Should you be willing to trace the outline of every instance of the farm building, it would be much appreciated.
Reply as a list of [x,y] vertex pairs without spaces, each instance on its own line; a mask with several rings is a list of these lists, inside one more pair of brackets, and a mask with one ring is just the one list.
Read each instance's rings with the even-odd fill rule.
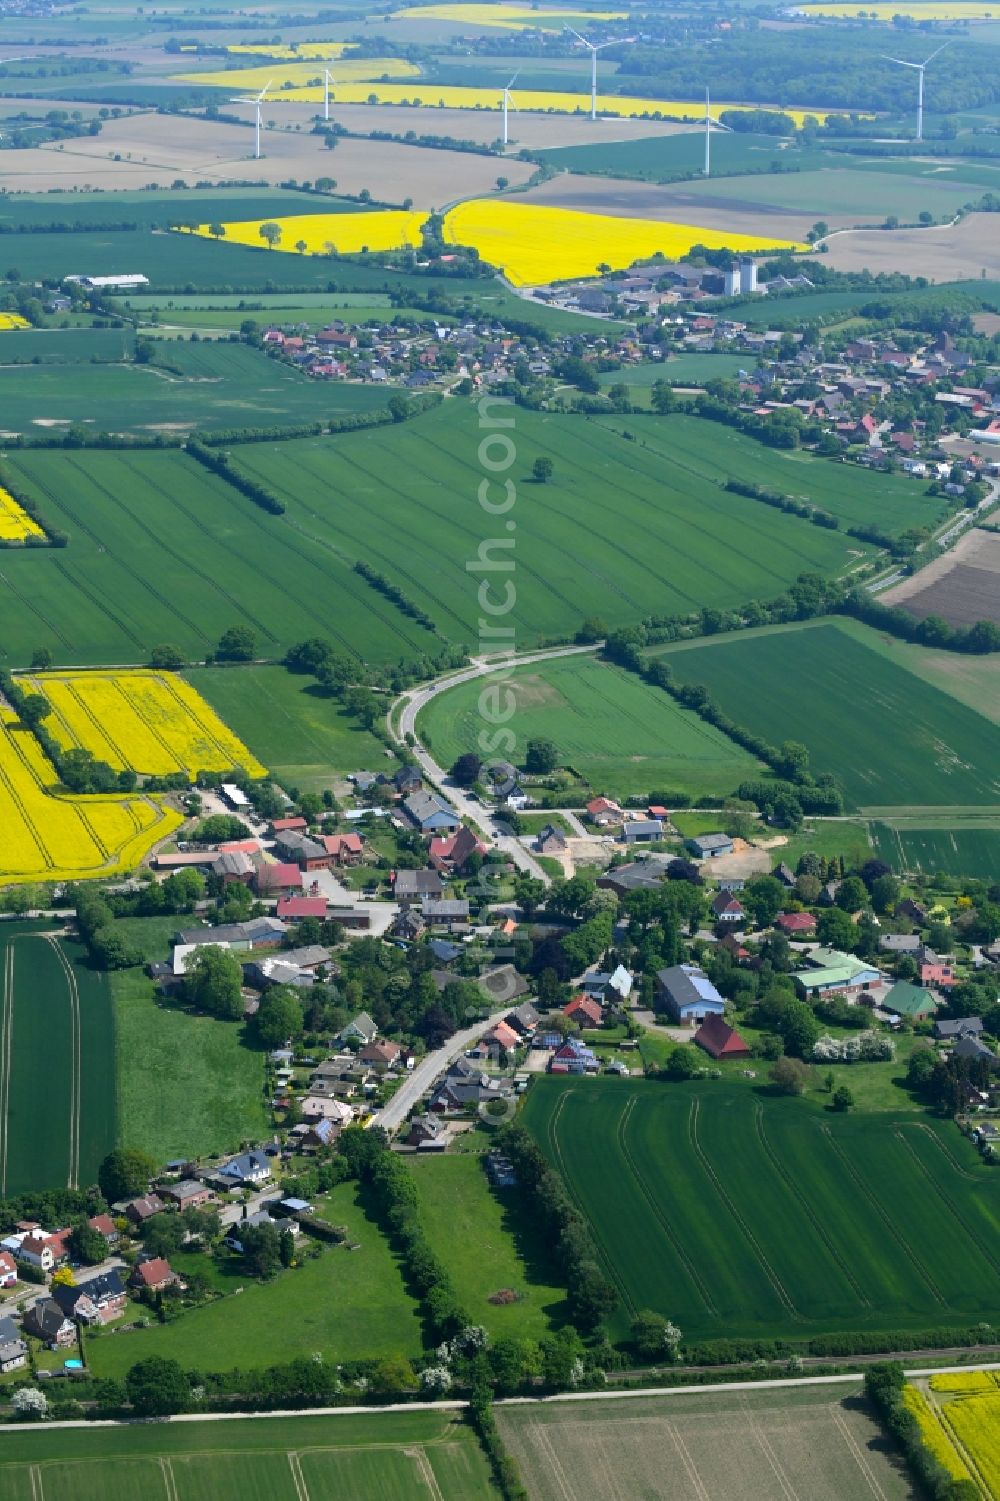
[[619,833],[619,838],[626,844],[641,842],[657,842],[662,839],[663,827],[661,821],[654,819],[634,819],[623,824]]
[[809,962],[814,968],[798,972],[793,976],[807,995],[819,995],[841,991],[846,992],[865,991],[880,981],[881,975],[877,969],[852,955],[829,949],[817,948],[808,955]]
[[751,1056],[750,1050],[740,1035],[719,1016],[709,1015],[695,1033],[693,1040],[695,1044],[703,1048],[712,1058],[747,1058]]
[[706,859],[715,858],[733,853],[734,846],[733,841],[730,837],[720,832],[696,836],[686,841],[686,845],[698,859]]
[[881,1003],[881,1009],[912,1021],[922,1020],[934,1014],[941,1002],[932,992],[925,988],[900,980],[893,985]]
[[725,1002],[705,973],[695,965],[686,964],[662,969],[656,975],[656,1000],[682,1025],[691,1025],[702,1022],[709,1016],[724,1016]]

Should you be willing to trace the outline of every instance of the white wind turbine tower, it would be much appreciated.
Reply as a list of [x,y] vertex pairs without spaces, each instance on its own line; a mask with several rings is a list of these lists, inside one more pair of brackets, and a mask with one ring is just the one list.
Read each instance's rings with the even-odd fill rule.
[[331,71],[328,67],[324,67],[324,120],[329,122],[330,87],[333,80]]
[[883,54],[884,59],[899,65],[914,69],[918,72],[919,81],[918,90],[918,102],[916,140],[921,142],[923,138],[924,84],[925,69],[928,65],[950,43],[946,41],[921,63],[917,63],[893,57]]
[[261,155],[260,144],[261,120],[261,106],[272,80],[268,80],[264,87],[255,98],[240,97],[234,98],[229,101],[255,105],[255,122],[256,126],[255,143],[255,158],[259,159]]
[[635,37],[617,38],[598,44],[589,41],[573,28],[568,25],[564,28],[577,38],[578,42],[590,51],[592,60],[591,118],[596,121],[597,115],[597,55],[599,51],[612,45],[628,43],[634,41]]
[[508,112],[510,107],[516,109],[511,100],[511,91],[520,71],[519,69],[512,77],[507,86],[503,88],[502,105],[503,117],[502,140],[504,146],[508,146]]
[[704,174],[705,178],[710,177],[711,155],[711,133],[713,126],[720,131],[731,132],[731,128],[720,121],[714,121],[711,116],[710,109],[710,94],[708,86],[706,86],[705,95],[705,141]]

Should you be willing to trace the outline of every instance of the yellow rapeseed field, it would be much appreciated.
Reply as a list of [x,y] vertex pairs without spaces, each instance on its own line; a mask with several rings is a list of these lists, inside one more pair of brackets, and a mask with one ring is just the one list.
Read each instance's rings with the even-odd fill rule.
[[[331,100],[340,104],[369,103],[418,106],[447,109],[473,109],[500,110],[502,90],[433,84],[422,80],[414,83],[341,83],[336,75],[330,91]],[[599,114],[624,118],[704,119],[704,102],[674,101],[599,94],[597,104]],[[590,114],[590,94],[582,86],[579,92],[515,90],[515,103],[520,111]],[[772,105],[750,105],[712,101],[711,114],[716,120],[723,111],[769,109],[787,114],[800,127],[808,117],[822,122],[839,112]],[[322,103],[323,87],[315,85],[282,90],[269,97],[270,102]],[[202,83],[213,83],[226,76],[231,84],[234,75],[197,75],[188,75]],[[267,80],[262,69],[261,88]]]
[[32,734],[18,726],[14,714],[3,710],[0,719],[0,886],[28,882],[107,877],[131,871],[155,843],[171,834],[183,821],[182,815],[165,805],[161,798],[144,794],[76,796],[58,794],[53,771]]
[[[244,69],[178,74],[175,81],[225,89],[236,95],[254,95],[269,84],[268,101],[274,103],[289,96],[288,84],[296,90],[320,80],[318,97],[322,99],[322,69],[314,62],[278,62]],[[380,79],[384,77],[406,79],[419,77],[419,67],[405,60],[393,57],[339,60],[331,70],[336,83],[350,84],[359,81]]]
[[0,331],[10,331],[26,329],[31,327],[30,323],[24,318],[16,313],[8,312],[0,312]]
[[945,1419],[967,1452],[985,1484],[987,1496],[1000,1497],[1000,1390],[990,1395],[961,1397],[948,1402],[944,1410]]
[[904,1405],[916,1418],[924,1444],[953,1479],[969,1479],[968,1471],[944,1428],[922,1392],[914,1386],[906,1385],[903,1394]]
[[939,1373],[932,1376],[929,1383],[933,1391],[957,1394],[986,1394],[998,1391],[997,1372],[972,1370],[967,1372]]
[[43,536],[43,530],[24,510],[9,492],[0,485],[0,540],[20,540],[30,535]]
[[130,769],[140,774],[158,776],[184,770],[192,779],[200,769],[223,772],[241,766],[252,776],[265,776],[266,770],[191,685],[174,674],[160,674],[153,671],[65,671],[30,677],[31,688],[47,697],[53,712],[46,722],[51,734],[62,747],[81,746],[117,770]]
[[444,220],[444,238],[451,243],[473,246],[484,260],[500,268],[515,286],[540,285],[571,278],[596,275],[602,264],[618,270],[661,252],[668,259],[677,259],[698,243],[710,249],[730,248],[735,252],[778,249],[807,250],[809,246],[772,238],[765,233],[757,236],[712,230],[693,225],[605,215],[498,200],[470,200],[449,211]]
[[262,56],[279,60],[293,61],[298,60],[327,60],[340,57],[348,44],[341,42],[303,42],[295,46],[279,44],[242,44],[230,45],[225,49],[229,55],[239,55]]
[[[252,220],[231,222],[225,225],[225,242],[260,247],[268,243],[260,234],[261,222],[274,222],[282,228],[281,240],[272,248],[294,253],[301,242],[308,254],[354,254],[366,249],[376,251],[420,247],[421,229],[428,216],[426,211],[389,210],[353,213],[308,215],[279,217],[271,221]],[[210,238],[210,225],[198,225],[193,232]]]
[[553,31],[561,30],[567,21],[610,21],[627,19],[628,11],[599,11],[575,12],[570,8],[558,9],[534,8],[518,5],[469,4],[419,5],[396,12],[389,18],[393,20],[417,20],[452,21],[473,26],[498,27],[508,29],[535,29]]
[[989,4],[963,3],[959,0],[943,0],[943,4],[937,0],[911,0],[911,3],[887,3],[855,4],[833,3],[805,4],[798,8],[805,14],[847,19],[855,19],[859,16],[889,23],[897,14],[916,20],[938,21],[959,20],[980,20],[998,17],[998,8]]

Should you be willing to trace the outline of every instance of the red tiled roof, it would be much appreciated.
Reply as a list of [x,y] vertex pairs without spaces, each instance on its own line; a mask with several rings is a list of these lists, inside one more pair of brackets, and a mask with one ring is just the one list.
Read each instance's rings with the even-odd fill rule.
[[258,867],[256,879],[259,890],[274,890],[286,887],[301,887],[302,875],[298,866],[291,863],[281,863],[277,864],[264,864]]
[[135,1269],[132,1279],[139,1282],[144,1286],[153,1287],[169,1279],[173,1274],[169,1262],[163,1258],[155,1258],[138,1264]]
[[274,832],[284,832],[294,830],[302,830],[308,827],[307,820],[301,816],[290,816],[273,820],[271,826]]
[[782,913],[776,919],[775,925],[785,931],[790,932],[806,931],[815,928],[816,920],[810,912],[797,912],[795,913]]
[[715,1058],[724,1057],[750,1057],[750,1050],[738,1033],[719,1016],[708,1016],[694,1035],[693,1041]]
[[324,919],[327,912],[327,901],[326,897],[300,896],[281,897],[277,905],[276,914],[279,919],[285,918],[300,919],[312,917]]
[[564,1014],[573,1019],[579,1020],[581,1016],[585,1018],[595,1026],[600,1025],[603,1017],[603,1011],[599,1003],[584,995],[577,995],[564,1008]]

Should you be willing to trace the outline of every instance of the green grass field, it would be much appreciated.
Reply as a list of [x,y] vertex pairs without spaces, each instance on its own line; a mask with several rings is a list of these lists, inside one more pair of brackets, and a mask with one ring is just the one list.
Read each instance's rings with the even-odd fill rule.
[[[667,418],[649,418],[637,424],[634,418],[598,418],[597,422],[619,433],[628,427],[641,445],[675,468],[679,477],[696,477],[699,497],[709,483],[724,484],[731,478],[756,483],[815,505],[837,516],[843,525],[874,524],[894,536],[913,526],[931,526],[948,512],[943,498],[927,496],[925,485],[902,476],[859,470],[839,462],[815,458],[800,451],[773,450],[731,429],[693,417],[678,415]],[[756,520],[746,507],[760,506],[760,502],[749,501],[735,514],[741,533],[750,532]],[[852,546],[864,546],[850,539],[842,539]]]
[[[670,182],[704,170],[704,132],[692,131],[671,135],[548,149],[536,153],[546,165],[559,170],[657,182]],[[788,149],[774,136],[716,131],[712,136],[711,163],[713,177],[767,170],[772,161],[784,166],[798,162],[803,153]],[[741,184],[728,184],[726,190],[732,196],[739,196]],[[692,104],[692,113],[703,112],[703,105]]]
[[396,765],[385,754],[385,747],[351,717],[310,678],[296,675],[277,665],[226,669],[197,669],[186,673],[188,681],[200,692],[254,754],[282,781],[306,790],[321,790],[348,773],[360,769],[382,769]]
[[[732,444],[728,431],[687,418],[643,418],[638,441],[624,439],[613,418],[593,420],[525,411],[494,415],[515,422],[516,460],[509,472],[519,499],[513,516],[502,523],[470,503],[487,472],[477,460],[482,433],[475,407],[450,401],[399,427],[275,444],[244,445],[234,456],[239,469],[274,489],[288,506],[288,519],[312,548],[364,557],[398,582],[451,639],[471,642],[479,633],[478,578],[465,567],[485,545],[488,556],[515,559],[516,605],[503,620],[524,644],[575,629],[583,617],[598,610],[614,625],[644,616],[774,595],[805,569],[836,573],[848,565],[850,540],[721,490],[716,476],[754,465],[773,482],[784,478],[784,462],[749,440],[745,451]],[[794,465],[796,489],[813,488],[824,494],[838,483],[838,470],[807,458]],[[544,487],[530,480],[532,461],[541,454],[553,458],[555,475]],[[516,515],[516,548],[504,533]],[[608,496],[614,493],[614,521],[611,525]]]
[[693,1391],[674,1396],[575,1403],[521,1405],[497,1408],[497,1423],[533,1501],[589,1501],[595,1494],[595,1476],[614,1476],[617,1495],[653,1501],[688,1501],[774,1501],[778,1497],[809,1497],[811,1501],[853,1501],[870,1494],[885,1501],[910,1501],[914,1494],[908,1475],[869,1411],[851,1388],[800,1385],[779,1390]]
[[[83,381],[77,368],[46,363],[38,366],[0,366],[0,408],[4,430],[32,434],[78,422],[95,431],[121,431],[149,435],[156,432],[283,426],[319,421],[339,413],[370,410],[386,405],[386,392],[376,386],[349,382],[322,383],[245,345],[211,341],[194,342],[156,341],[153,361],[147,364],[101,364],[90,367]],[[12,352],[29,347],[26,342],[59,338],[65,347],[76,335],[68,331],[7,334]],[[117,332],[118,354],[130,355],[133,339],[131,331]]]
[[[561,1323],[566,1293],[556,1284],[548,1254],[522,1209],[516,1192],[490,1189],[479,1155],[416,1156],[411,1163],[417,1188],[421,1224],[431,1246],[447,1268],[460,1301],[477,1324],[485,1325],[493,1339],[506,1337],[541,1339],[555,1323]],[[511,1289],[521,1294],[521,1302],[496,1307],[487,1300],[500,1289]]]
[[1000,281],[982,280],[932,284],[928,288],[894,292],[864,290],[852,291],[817,291],[765,299],[751,298],[731,304],[726,310],[727,317],[743,321],[753,327],[794,328],[817,319],[833,322],[871,306],[887,310],[878,314],[882,317],[891,316],[893,308],[904,302],[909,307],[923,303],[938,305],[946,295],[959,291],[968,296],[971,307],[994,306],[1000,296]]
[[[553,660],[510,674],[517,710],[507,726],[518,738],[513,760],[521,760],[528,739],[539,734],[554,740],[562,763],[574,767],[597,792],[618,797],[673,789],[697,794],[730,794],[742,780],[767,773],[760,763],[691,711],[685,710],[666,694],[618,668],[588,656]],[[428,742],[440,763],[449,766],[460,753],[477,748],[484,723],[478,708],[480,695],[494,679],[466,682],[431,701],[418,720],[418,734]]]
[[[70,365],[129,360],[134,356],[135,334],[131,328],[80,328],[53,328],[22,330],[4,335],[5,342],[0,345],[0,361],[3,365],[32,363]],[[79,371],[74,371],[73,380],[79,381]]]
[[263,310],[251,311],[228,309],[209,311],[190,308],[177,310],[161,309],[150,329],[196,329],[209,336],[237,332],[248,318],[255,320],[261,328],[273,324],[286,330],[306,324],[311,328],[323,328],[335,321],[347,324],[365,324],[373,320],[382,323],[416,322],[426,325],[442,322],[454,324],[454,318],[437,315],[417,309],[398,308],[390,312],[387,305],[378,300],[380,294],[372,294],[372,301],[341,303],[331,294],[325,297],[322,304],[312,307],[289,307],[269,313]]
[[[190,222],[208,223],[220,220],[262,218],[283,214],[356,211],[357,203],[281,188],[216,188],[83,192],[68,192],[0,194],[0,229],[36,230],[57,224],[113,229],[121,225],[165,228]],[[27,241],[7,240],[6,245],[31,244]]]
[[258,1367],[319,1353],[332,1362],[400,1354],[411,1357],[421,1353],[422,1339],[418,1308],[406,1291],[398,1264],[379,1228],[363,1213],[354,1183],[344,1183],[316,1206],[333,1223],[345,1226],[359,1250],[335,1247],[264,1284],[235,1279],[245,1289],[236,1302],[231,1296],[191,1311],[169,1324],[88,1341],[88,1360],[98,1376],[122,1376],[135,1361],[153,1354],[177,1359],[186,1368],[209,1372]]
[[0,1189],[0,1198],[31,1190],[91,1184],[99,1163],[115,1143],[116,1116],[113,1019],[106,977],[86,967],[80,947],[47,939],[38,925],[5,922],[0,929]]
[[177,1501],[317,1501],[328,1495],[349,1501],[489,1501],[494,1495],[484,1454],[461,1414],[447,1411],[288,1417],[282,1415],[199,1423],[137,1425],[11,1433],[0,1457],[0,1489],[6,1501],[44,1496],[45,1501],[135,1501],[135,1497],[175,1497]]
[[1000,1186],[951,1124],[910,1113],[874,1112],[838,1117],[808,1100],[770,1096],[766,1086],[716,1081],[683,1086],[599,1079],[558,1081],[540,1078],[529,1093],[523,1118],[564,1178],[589,1223],[622,1302],[613,1327],[621,1335],[637,1310],[651,1308],[671,1317],[690,1339],[765,1335],[804,1338],[823,1331],[962,1325],[991,1316],[1000,1263],[995,1246],[1000,1220]]
[[970,876],[992,881],[1000,880],[1000,819],[976,827],[922,828],[876,822],[871,829],[877,855],[900,872],[932,874],[939,872],[957,876]]
[[38,499],[44,514],[72,539],[65,550],[27,550],[7,555],[0,587],[0,632],[9,664],[23,663],[41,642],[62,662],[141,662],[157,642],[175,642],[193,661],[202,658],[228,626],[243,622],[256,632],[259,655],[278,658],[294,642],[322,633],[343,649],[376,660],[418,656],[434,645],[433,637],[353,573],[342,547],[318,544],[293,523],[267,514],[181,452],[19,450],[8,455],[13,479]]
[[951,175],[926,176],[860,172],[847,165],[825,166],[818,170],[748,176],[720,186],[713,180],[694,181],[685,186],[685,195],[692,210],[708,200],[726,199],[765,210],[769,208],[797,212],[817,220],[836,215],[841,221],[856,224],[881,224],[889,213],[906,222],[915,222],[920,212],[927,210],[937,218],[951,217],[963,205],[982,196],[976,186],[954,181]]
[[842,631],[836,622],[721,637],[711,644],[663,651],[680,682],[703,684],[728,715],[778,745],[785,739],[799,740],[809,749],[814,771],[833,771],[843,787],[849,807],[866,809],[919,806],[993,805],[1000,802],[1000,730],[988,720],[913,674],[907,675],[853,632]]
[[713,379],[735,379],[741,370],[751,370],[756,367],[754,357],[711,353],[683,353],[666,359],[645,362],[600,375],[600,383],[605,390],[614,385],[623,384],[627,386],[631,402],[637,406],[649,408],[652,386],[660,380],[672,385],[698,387]]
[[[153,984],[139,968],[114,972],[109,978],[114,1011],[116,1092],[120,1107],[119,1136],[121,1144],[146,1150],[158,1161],[238,1149],[245,1140],[262,1140],[269,1125],[263,1098],[264,1082],[263,1054],[241,1043],[242,1025],[196,1016],[156,1003]],[[155,955],[162,959],[168,950],[162,944]],[[123,934],[134,941],[136,931]],[[162,919],[144,920],[162,925]]]

